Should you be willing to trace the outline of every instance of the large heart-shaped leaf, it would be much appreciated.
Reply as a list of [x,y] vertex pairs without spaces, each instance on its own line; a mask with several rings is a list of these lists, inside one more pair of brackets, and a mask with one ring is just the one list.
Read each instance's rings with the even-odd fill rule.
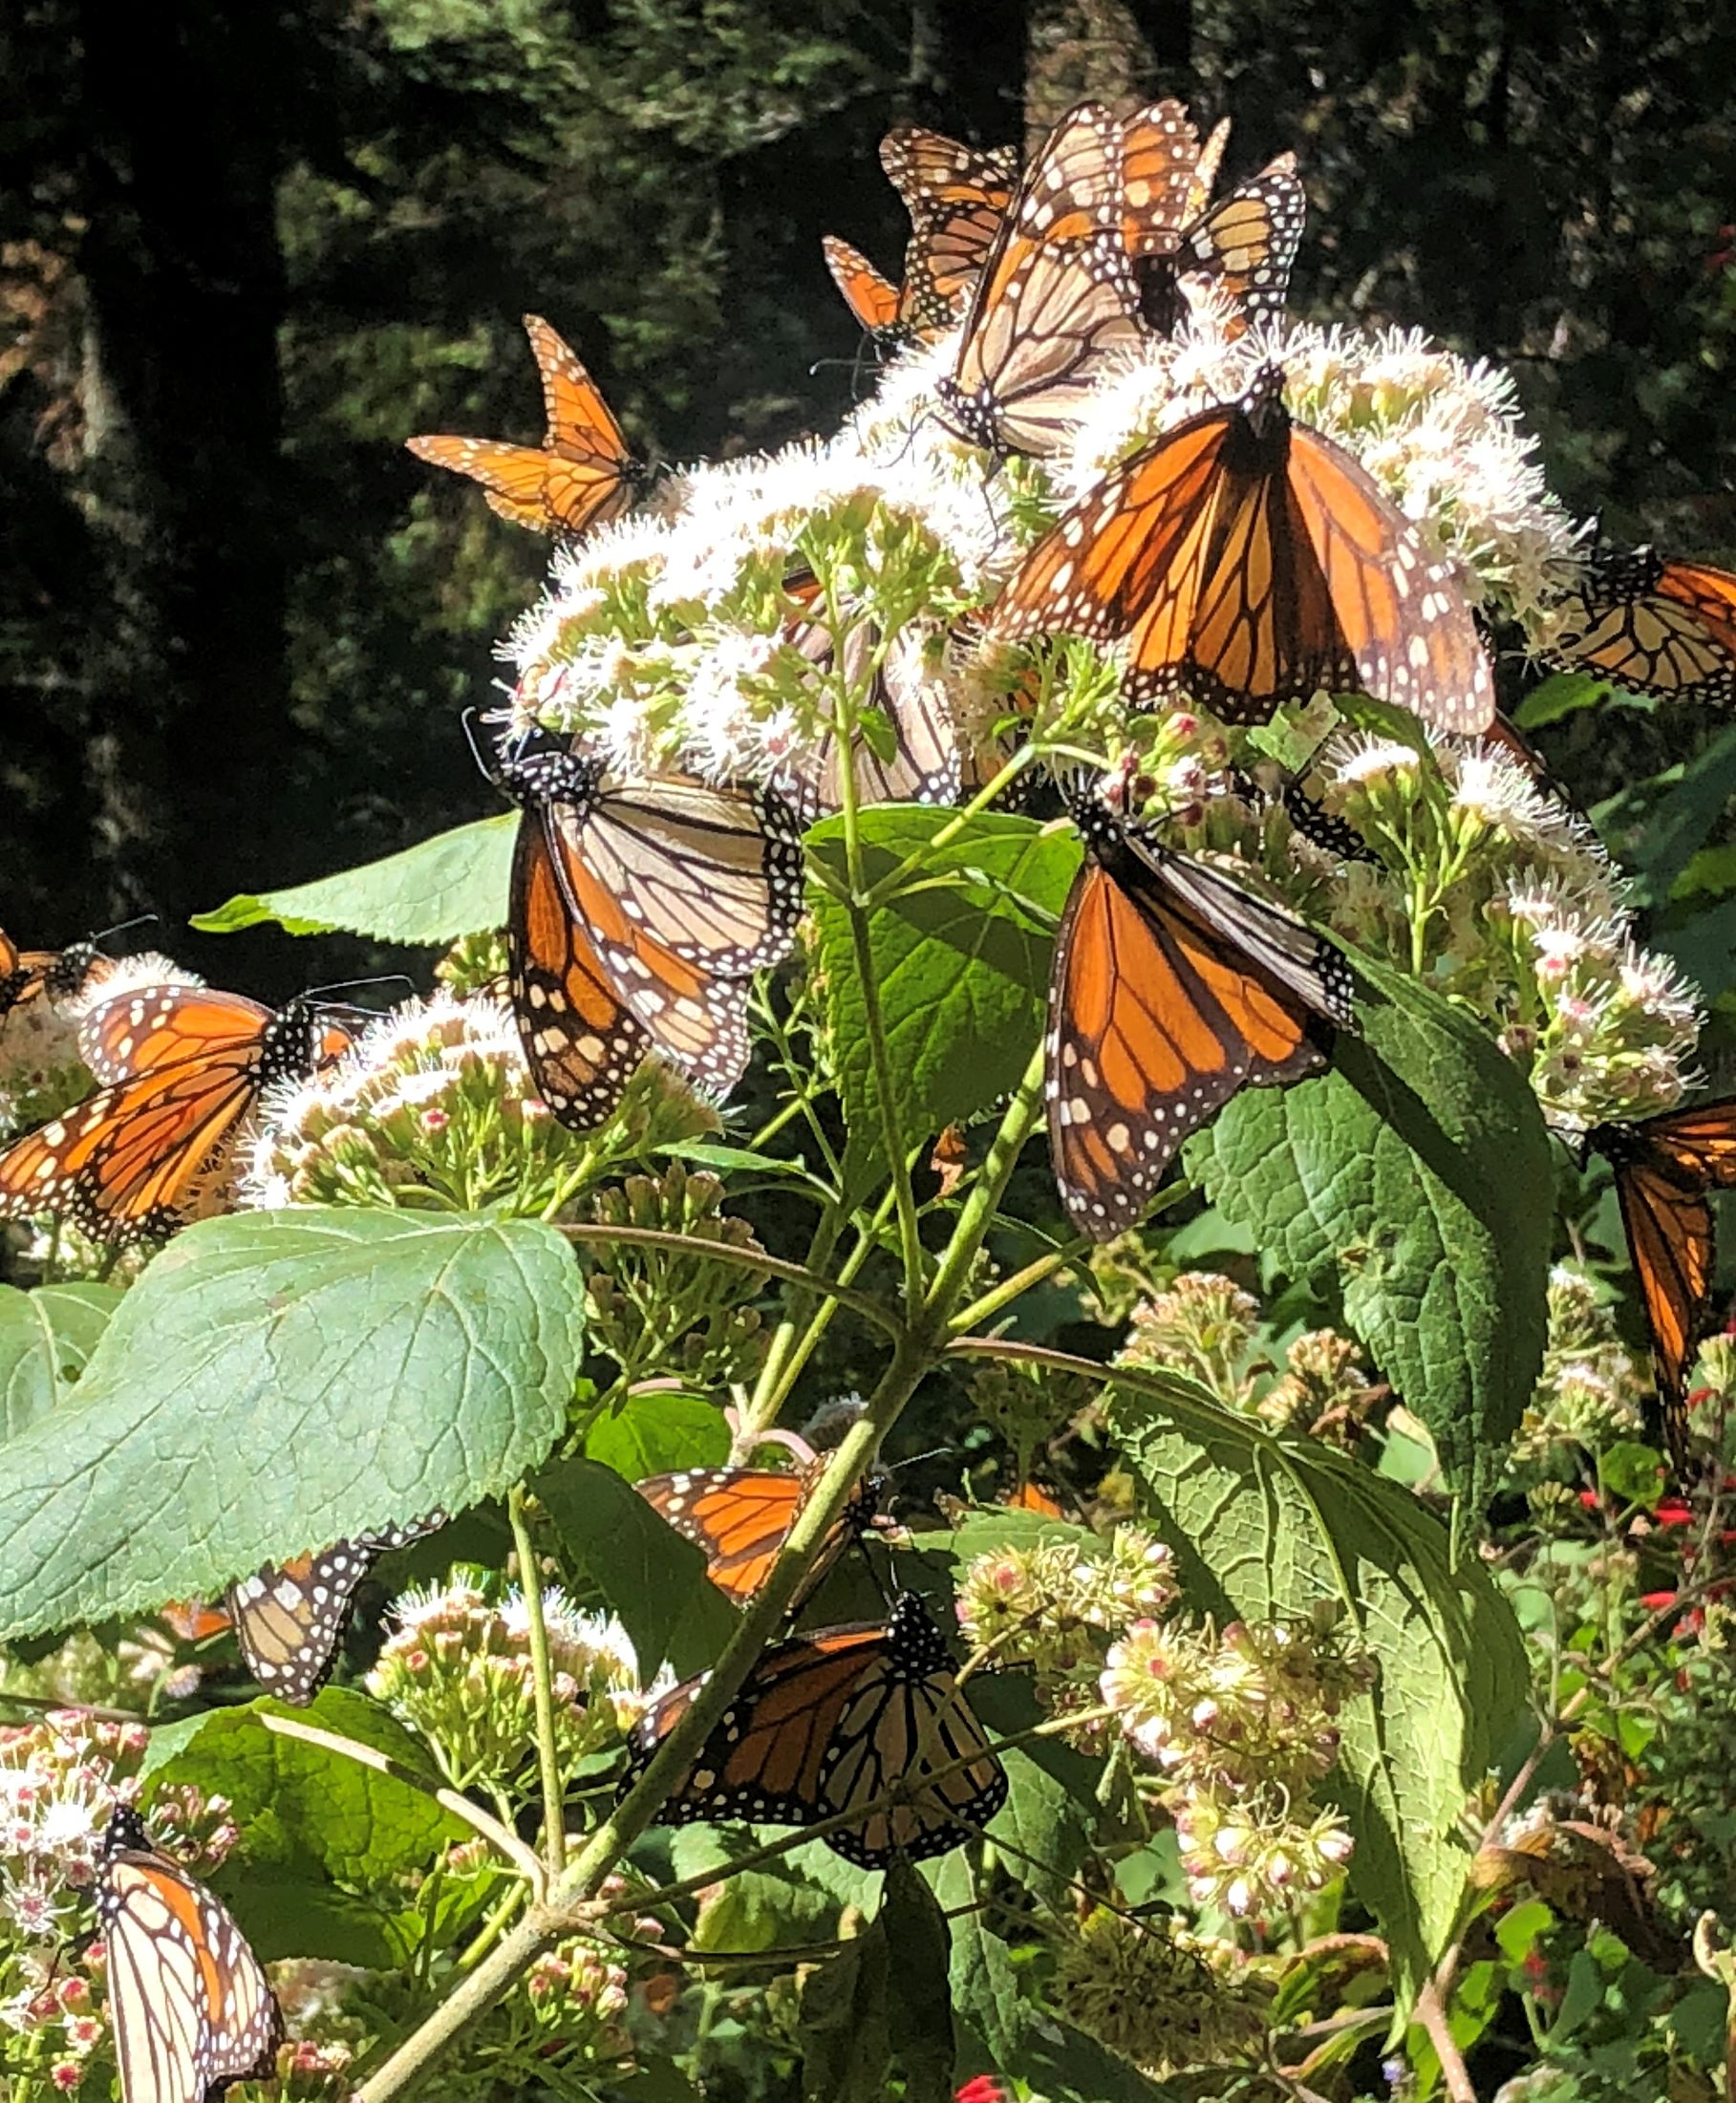
[[538,1222],[314,1208],[212,1220],[190,1228],[154,1261],[122,1301],[78,1382],[77,1405],[38,1419],[8,1446],[0,1497],[0,1636],[105,1618],[174,1598],[207,1597],[260,1565],[350,1534],[499,1494],[545,1457],[563,1428],[580,1358],[582,1295],[577,1272],[563,1237]]
[[38,1287],[29,1292],[0,1285],[0,1444],[18,1435],[32,1422],[66,1399],[122,1297],[120,1289],[91,1282]]
[[1188,1145],[1187,1163],[1228,1220],[1247,1226],[1260,1249],[1287,1275],[1337,1292],[1348,1323],[1368,1346],[1381,1371],[1431,1431],[1449,1482],[1480,1510],[1534,1385],[1547,1335],[1547,1288],[1554,1196],[1547,1133],[1532,1089],[1479,1024],[1403,976],[1361,963],[1361,1037],[1340,1036],[1332,1072],[1283,1090],[1246,1091]]

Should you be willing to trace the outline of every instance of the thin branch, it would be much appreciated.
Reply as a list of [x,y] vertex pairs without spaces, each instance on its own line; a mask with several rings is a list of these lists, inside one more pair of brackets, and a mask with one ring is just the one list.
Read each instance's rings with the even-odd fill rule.
[[518,1867],[540,1896],[547,1882],[547,1873],[539,1856],[508,1828],[458,1791],[442,1784],[434,1784],[382,1751],[304,1721],[269,1711],[260,1711],[260,1721],[272,1732],[311,1744],[389,1775],[429,1796],[463,1821]]
[[1442,2003],[1431,1981],[1424,1985],[1417,1997],[1413,2013],[1422,2026],[1435,2050],[1447,2094],[1453,2103],[1478,2103],[1475,2090],[1457,2046],[1452,2037]]
[[521,1590],[525,1611],[527,1645],[531,1663],[536,1736],[545,1821],[544,1846],[549,1874],[558,1878],[566,1865],[564,1789],[557,1740],[550,1659],[544,1611],[541,1577],[522,1488],[515,1486],[508,1492],[507,1509],[520,1569]]

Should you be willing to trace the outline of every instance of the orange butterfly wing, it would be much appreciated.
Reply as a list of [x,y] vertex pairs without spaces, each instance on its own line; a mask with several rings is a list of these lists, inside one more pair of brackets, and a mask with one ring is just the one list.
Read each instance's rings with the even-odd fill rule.
[[620,514],[630,504],[643,470],[629,451],[619,426],[588,372],[560,335],[540,315],[524,316],[543,384],[547,427],[543,449],[454,436],[419,436],[405,441],[415,455],[481,483],[494,510],[513,523],[536,530],[578,535]]
[[1736,659],[1736,573],[1674,558],[1663,563],[1656,589],[1660,595],[1686,606],[1717,643]]
[[900,127],[888,134],[880,149],[881,163],[910,210],[913,228],[907,248],[901,317],[918,335],[932,335],[954,321],[996,239],[1011,203],[1017,178],[1014,158],[1008,148],[983,153],[933,132],[915,127]]
[[558,851],[540,809],[525,808],[515,845],[507,932],[509,992],[528,1066],[541,1095],[557,1120],[577,1130],[589,1129],[611,1116],[649,1046],[647,1034],[612,989],[587,931],[572,913],[555,857]]
[[[788,1536],[825,1468],[829,1457],[824,1454],[795,1471],[728,1468],[682,1471],[644,1478],[634,1488],[678,1534],[697,1544],[707,1555],[709,1578],[738,1605],[744,1605],[765,1583]],[[791,1606],[792,1613],[819,1584],[852,1539],[870,1523],[879,1500],[879,1484],[871,1478],[861,1486],[829,1535]]]
[[1600,676],[1635,693],[1728,705],[1736,701],[1736,574],[1704,566],[1662,558],[1648,547],[1591,562],[1580,589],[1562,595],[1555,605],[1551,637],[1535,653],[1548,665]]
[[898,290],[858,250],[839,237],[828,235],[823,239],[823,251],[833,281],[861,328],[870,336],[881,341],[896,338],[900,330]]
[[79,1054],[100,1084],[111,1084],[167,1064],[247,1046],[259,1039],[270,1018],[270,1010],[246,997],[197,986],[175,984],[141,989],[100,1003],[84,1018],[79,1030]]
[[1216,871],[1162,850],[1088,805],[1077,811],[1089,849],[1064,912],[1052,973],[1045,1084],[1052,1156],[1062,1198],[1075,1221],[1095,1238],[1107,1239],[1133,1223],[1147,1206],[1181,1141],[1244,1086],[1282,1084],[1324,1062],[1323,1024],[1350,1019],[1348,974],[1335,950],[1293,918]]

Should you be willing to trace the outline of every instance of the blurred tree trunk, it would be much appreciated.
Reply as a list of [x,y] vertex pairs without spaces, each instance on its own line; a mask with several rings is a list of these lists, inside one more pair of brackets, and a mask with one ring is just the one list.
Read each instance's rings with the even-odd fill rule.
[[[1034,0],[1029,21],[1029,53],[1025,118],[1031,143],[1071,106],[1086,97],[1118,105],[1161,92],[1186,93],[1190,32],[1189,0],[1167,0],[1167,5],[1138,7],[1129,0]],[[1179,67],[1173,62],[1176,49],[1182,53]]]

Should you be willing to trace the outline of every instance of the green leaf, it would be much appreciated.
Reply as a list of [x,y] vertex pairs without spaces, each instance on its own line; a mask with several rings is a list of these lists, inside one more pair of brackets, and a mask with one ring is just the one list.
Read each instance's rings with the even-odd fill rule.
[[[1181,2103],[1176,2090],[1147,2077],[1047,2008],[1024,2000],[1008,1945],[990,1930],[975,1899],[969,1864],[963,1856],[952,1856],[938,1865],[932,1881],[936,1899],[951,1917],[950,1987],[954,2010],[977,2044],[977,2068],[1024,2081],[1052,2103]],[[967,2058],[961,2056],[957,2072],[967,2072]]]
[[1320,1601],[1337,1602],[1348,1639],[1375,1662],[1377,1684],[1340,1711],[1341,1753],[1330,1781],[1357,1838],[1350,1883],[1386,1934],[1402,1986],[1418,1986],[1452,1934],[1470,1856],[1460,1825],[1464,1806],[1523,1714],[1528,1674],[1513,1614],[1480,1564],[1468,1557],[1455,1569],[1444,1527],[1407,1492],[1345,1455],[1308,1441],[1287,1442],[1218,1407],[1186,1382],[1165,1381],[1170,1401],[1114,1387],[1108,1396],[1108,1423],[1144,1491],[1143,1510],[1173,1550],[1191,1603],[1219,1620],[1304,1620]]
[[1720,825],[1736,791],[1736,729],[1735,725],[1715,735],[1686,762],[1621,791],[1591,814],[1612,852],[1635,873],[1633,904],[1640,909],[1661,907],[1669,898],[1676,882]]
[[666,1658],[684,1678],[712,1664],[739,1621],[737,1613],[705,1575],[705,1558],[698,1547],[679,1536],[620,1475],[589,1459],[562,1461],[537,1478],[533,1486],[572,1564],[586,1575],[622,1622],[634,1645],[642,1680],[648,1682]]
[[[1070,834],[1046,835],[1028,818],[986,813],[971,821],[957,838],[926,855],[922,877],[952,876],[949,886],[908,891],[871,914],[868,933],[901,1127],[911,1143],[971,1115],[1018,1085],[1042,1030],[1055,926],[1079,863],[1080,848]],[[814,892],[819,958],[839,1087],[849,1127],[853,1169],[858,1176],[882,1156],[880,1116],[866,1028],[863,988],[847,911],[828,891]],[[861,813],[865,880],[871,885],[927,844],[954,813],[913,806],[882,806]],[[844,882],[842,821],[830,820],[809,832],[810,848]]]
[[190,925],[204,933],[227,933],[274,920],[295,936],[342,930],[382,940],[410,944],[447,944],[465,934],[484,933],[501,925],[506,916],[510,866],[518,817],[510,813],[457,827],[384,859],[298,886],[254,894],[239,894],[215,910],[192,916]]
[[1526,732],[1552,724],[1578,712],[1608,705],[1648,711],[1655,705],[1649,698],[1633,694],[1603,678],[1589,674],[1556,673],[1543,679],[1520,703],[1511,719]]
[[16,1437],[33,1421],[64,1403],[123,1295],[118,1288],[91,1283],[42,1286],[29,1292],[0,1284],[0,1444]]
[[847,1942],[836,1957],[807,1974],[801,1990],[799,2040],[803,2064],[804,2103],[883,2103],[888,2093],[891,2062],[888,1948],[884,1920],[877,1920],[863,1934]]
[[905,2103],[952,2103],[956,2054],[949,1989],[950,1934],[948,1921],[932,1893],[912,1865],[897,1856],[888,1868],[879,1922],[887,1936],[889,2037],[893,2054],[905,2073]]
[[1332,1072],[1283,1090],[1246,1090],[1187,1149],[1187,1164],[1227,1218],[1249,1226],[1260,1247],[1289,1277],[1338,1290],[1345,1318],[1401,1396],[1430,1429],[1449,1482],[1478,1512],[1500,1472],[1504,1449],[1532,1391],[1545,1342],[1554,1189],[1546,1128],[1530,1086],[1475,1022],[1397,972],[1360,962],[1365,997],[1358,1001],[1362,1036],[1340,1035]]
[[730,1435],[718,1406],[702,1396],[676,1392],[632,1393],[590,1424],[584,1436],[584,1452],[631,1483],[657,1473],[723,1464],[728,1455]]
[[311,1958],[371,1969],[396,1969],[408,1963],[419,1944],[423,1925],[414,1913],[396,1912],[307,1876],[239,1859],[211,1878],[211,1885],[234,1913],[255,1955],[264,1962]]
[[258,1566],[346,1535],[499,1494],[542,1460],[562,1431],[582,1349],[578,1270],[562,1236],[537,1222],[312,1207],[204,1221],[176,1238],[125,1296],[80,1378],[77,1408],[39,1419],[8,1446],[0,1503],[0,1637],[104,1619],[177,1598],[207,1598]]
[[145,1766],[149,1796],[163,1788],[188,1785],[227,1797],[242,1836],[241,1861],[307,1875],[311,1864],[333,1881],[365,1889],[426,1866],[444,1845],[474,1836],[474,1830],[411,1783],[349,1757],[267,1728],[265,1714],[294,1715],[384,1753],[416,1773],[427,1770],[423,1748],[371,1699],[354,1690],[326,1688],[306,1711],[289,1710],[269,1698],[204,1715],[154,1735]]

